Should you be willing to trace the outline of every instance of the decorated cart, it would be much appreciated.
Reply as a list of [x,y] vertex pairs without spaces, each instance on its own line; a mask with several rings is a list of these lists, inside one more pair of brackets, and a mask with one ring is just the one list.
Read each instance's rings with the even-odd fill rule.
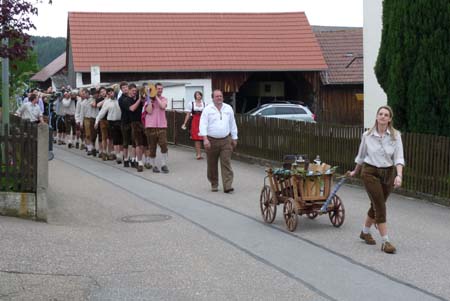
[[317,216],[327,214],[333,226],[339,227],[343,224],[345,217],[345,209],[341,199],[336,193],[345,180],[344,176],[333,188],[333,176],[336,169],[324,163],[317,162],[309,165],[306,161],[296,158],[293,163],[285,163],[282,168],[274,169],[270,168],[266,169],[266,175],[260,197],[260,207],[263,220],[267,223],[272,223],[275,219],[278,205],[283,205],[283,215],[288,231],[295,231],[298,224],[298,215],[305,215],[311,219],[315,219]]

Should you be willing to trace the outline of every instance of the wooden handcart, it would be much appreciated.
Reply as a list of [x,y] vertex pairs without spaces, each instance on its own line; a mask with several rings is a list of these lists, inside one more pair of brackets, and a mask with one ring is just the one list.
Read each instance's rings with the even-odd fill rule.
[[[345,180],[344,177],[332,191],[333,181],[333,171],[328,171],[324,173],[312,172],[297,173],[294,171],[286,169],[277,169],[267,168],[266,175],[260,197],[260,207],[263,220],[267,223],[272,223],[276,216],[277,206],[283,204],[283,215],[287,228],[290,232],[295,231],[298,224],[298,215],[305,215],[311,219],[315,219],[318,215],[328,214],[330,220],[333,226],[339,227],[343,224],[345,217],[345,209],[341,199],[336,193]],[[269,185],[265,184],[268,179]]]

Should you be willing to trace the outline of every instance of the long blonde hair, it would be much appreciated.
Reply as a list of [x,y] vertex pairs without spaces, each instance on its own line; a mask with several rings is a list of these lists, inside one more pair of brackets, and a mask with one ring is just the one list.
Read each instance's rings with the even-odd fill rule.
[[[393,126],[393,120],[394,116],[393,111],[391,107],[387,105],[383,105],[385,106],[380,106],[377,110],[376,117],[382,108],[388,111],[390,115],[391,119],[391,120],[388,124],[388,130],[390,131],[392,140],[396,140],[398,132]],[[375,123],[373,127],[369,129],[368,134],[370,134],[376,129],[377,131],[378,124],[377,119],[375,119]]]

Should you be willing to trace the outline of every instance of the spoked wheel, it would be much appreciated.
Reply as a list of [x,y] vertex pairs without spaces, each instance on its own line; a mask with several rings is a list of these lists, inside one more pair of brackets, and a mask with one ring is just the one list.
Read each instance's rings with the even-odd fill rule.
[[273,199],[273,195],[272,191],[268,185],[265,185],[262,190],[261,192],[260,199],[260,208],[263,220],[267,223],[272,223],[274,220],[276,216],[277,207],[275,203],[274,205]]
[[307,217],[310,219],[315,219],[318,215],[318,213],[316,212],[309,212],[311,213],[307,213]]
[[286,225],[288,230],[291,232],[295,231],[296,228],[298,223],[298,216],[296,212],[295,211],[294,203],[294,199],[290,198],[289,197],[284,204],[283,209],[283,213]]
[[329,212],[329,217],[331,222],[335,227],[339,227],[344,223],[345,217],[345,209],[343,204],[339,196],[335,195],[332,199],[332,204],[334,205],[333,210]]

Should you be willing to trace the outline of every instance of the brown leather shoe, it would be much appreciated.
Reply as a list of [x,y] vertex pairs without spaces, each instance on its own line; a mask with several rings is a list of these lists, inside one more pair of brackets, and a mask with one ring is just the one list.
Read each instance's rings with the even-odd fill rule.
[[230,189],[226,189],[225,188],[224,193],[232,193],[234,190],[234,188],[228,188]]
[[375,245],[376,243],[376,242],[373,238],[371,234],[369,233],[366,234],[361,231],[360,238],[366,242],[364,243],[371,245]]
[[391,243],[387,241],[387,242],[382,243],[381,247],[381,251],[386,252],[384,253],[392,254],[396,253],[396,249]]
[[144,168],[142,165],[138,165],[137,167],[137,171],[139,172],[143,172]]

